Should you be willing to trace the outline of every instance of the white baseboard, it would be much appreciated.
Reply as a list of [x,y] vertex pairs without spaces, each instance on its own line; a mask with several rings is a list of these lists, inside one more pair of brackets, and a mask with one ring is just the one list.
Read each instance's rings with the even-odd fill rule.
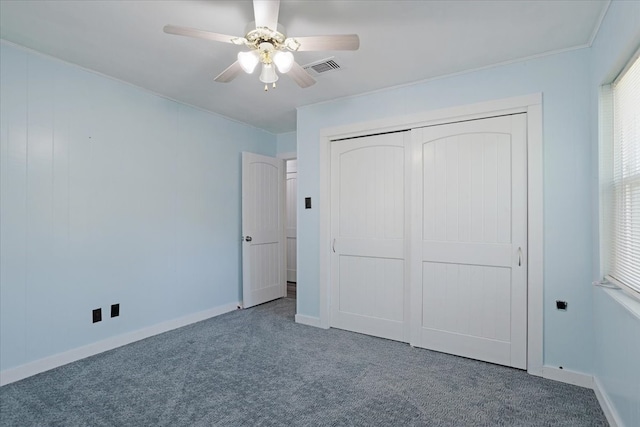
[[594,376],[593,381],[593,389],[595,393],[599,403],[605,415],[608,422],[611,427],[623,427],[624,425],[617,412],[615,408],[612,404],[606,392],[602,386],[598,378]]
[[8,384],[69,363],[156,335],[232,311],[237,309],[240,303],[236,302],[192,314],[121,335],[105,339],[104,340],[47,357],[12,368],[0,372],[0,386]]
[[574,371],[547,366],[543,366],[542,371],[542,377],[548,379],[566,383],[586,388],[593,389],[593,377],[592,375]]
[[321,327],[320,320],[318,317],[307,316],[305,315],[296,314],[295,317],[295,322],[298,323],[310,326],[317,327]]
[[543,377],[543,367],[541,366],[533,366],[530,364],[528,364],[527,368],[527,372],[528,374],[540,377]]

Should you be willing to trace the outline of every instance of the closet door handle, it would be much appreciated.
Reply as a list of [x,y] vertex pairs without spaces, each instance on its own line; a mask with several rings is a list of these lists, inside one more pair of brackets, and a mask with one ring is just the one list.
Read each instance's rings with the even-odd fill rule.
[[521,266],[522,264],[522,251],[520,246],[518,249],[518,266]]
[[334,253],[336,252],[335,249],[335,243],[336,239],[334,238],[332,242],[332,249]]

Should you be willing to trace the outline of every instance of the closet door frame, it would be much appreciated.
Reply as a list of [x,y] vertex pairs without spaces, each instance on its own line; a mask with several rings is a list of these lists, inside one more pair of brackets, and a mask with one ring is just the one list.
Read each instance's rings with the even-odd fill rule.
[[[528,287],[527,316],[527,370],[529,374],[543,376],[543,152],[542,129],[542,93],[535,94],[419,113],[406,116],[386,118],[320,130],[320,184],[319,213],[320,217],[319,262],[319,327],[329,328],[331,279],[330,270],[331,232],[330,180],[331,176],[330,148],[332,141],[341,139],[450,123],[517,113],[527,113],[527,202],[528,266],[527,283]],[[413,163],[421,160],[412,158]]]

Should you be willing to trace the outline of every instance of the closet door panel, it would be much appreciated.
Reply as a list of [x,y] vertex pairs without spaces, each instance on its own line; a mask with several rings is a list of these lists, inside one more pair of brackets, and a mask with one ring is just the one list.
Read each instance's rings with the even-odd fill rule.
[[396,340],[408,340],[408,319],[406,307],[408,287],[406,281],[406,195],[407,154],[405,148],[406,133],[394,133],[334,142],[332,146],[331,200],[332,254],[331,326]]
[[413,179],[417,185],[412,198],[414,231],[420,241],[413,246],[411,297],[421,299],[413,307],[417,313],[412,314],[413,345],[515,367],[526,368],[526,116],[522,114],[429,127],[414,130],[414,153],[422,160],[414,165]]

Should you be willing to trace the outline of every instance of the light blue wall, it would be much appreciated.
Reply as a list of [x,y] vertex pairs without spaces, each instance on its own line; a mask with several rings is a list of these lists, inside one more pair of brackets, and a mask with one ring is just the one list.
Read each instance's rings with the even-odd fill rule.
[[[589,329],[592,319],[591,273],[592,263],[591,189],[589,183],[592,175],[589,118],[589,49],[575,51],[387,90],[371,94],[298,108],[298,196],[319,198],[319,131],[324,128],[491,100],[543,92],[544,145],[544,364],[588,373],[592,371],[592,335]],[[319,316],[319,213],[317,209],[298,211],[298,313],[309,316]],[[556,311],[555,299],[568,300],[570,310]]]
[[611,293],[620,293],[621,291],[611,291],[600,288],[594,288],[594,330],[595,336],[594,377],[598,382],[601,392],[606,395],[623,426],[640,426],[640,349],[640,303],[629,298],[624,302],[636,308],[626,309]]
[[[612,297],[610,292],[599,288],[593,288],[594,306],[594,376],[599,383],[602,391],[608,397],[621,422],[628,426],[640,426],[640,316],[640,304],[636,304],[635,315]],[[592,180],[594,221],[593,225],[595,241],[593,254],[594,264],[594,280],[600,278],[602,274],[599,270],[598,249],[598,171],[598,91],[600,86],[610,82],[621,70],[633,54],[640,46],[640,2],[634,1],[627,2],[613,1],[604,19],[597,37],[592,46],[590,66],[591,70],[590,90],[591,98],[591,120],[593,161],[592,165],[593,175]]]
[[288,153],[295,153],[297,150],[297,142],[296,133],[294,130],[293,132],[283,133],[277,135],[277,154]]
[[[0,366],[2,370],[181,316],[240,301],[240,182],[241,150],[276,155],[276,138],[272,134],[156,96],[117,81],[2,43],[0,47],[1,105],[1,201]],[[107,317],[111,303],[121,303],[121,316],[115,320]],[[91,324],[91,309],[103,307],[103,322]]]

